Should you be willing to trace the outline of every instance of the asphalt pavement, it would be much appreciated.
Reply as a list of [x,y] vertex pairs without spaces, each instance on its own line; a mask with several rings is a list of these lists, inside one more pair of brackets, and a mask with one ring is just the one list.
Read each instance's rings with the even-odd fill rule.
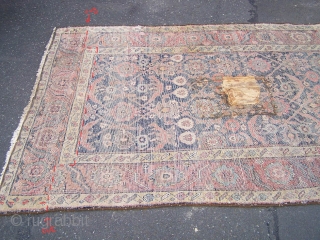
[[[211,0],[129,0],[95,1],[73,0],[0,0],[0,121],[1,129],[0,152],[0,169],[4,165],[6,153],[9,149],[11,139],[14,131],[17,127],[24,108],[29,100],[43,52],[54,27],[81,26],[151,25],[221,24],[236,23],[277,23],[310,24],[320,23],[320,0],[314,0]],[[0,217],[0,239],[7,239],[275,239],[280,240],[309,239],[320,239],[320,205],[307,205],[305,206],[256,207],[209,207],[193,206],[124,210],[92,210],[47,212],[42,214],[19,214]],[[90,23],[85,10],[97,8],[98,14],[90,14]],[[47,217],[53,221],[52,228],[47,228],[46,221]]]

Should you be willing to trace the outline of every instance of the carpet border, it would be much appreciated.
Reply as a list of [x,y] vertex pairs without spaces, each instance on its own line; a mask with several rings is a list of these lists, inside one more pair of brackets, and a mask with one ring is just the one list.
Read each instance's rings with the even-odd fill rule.
[[127,206],[121,206],[123,207],[115,206],[111,207],[101,206],[86,206],[75,208],[71,207],[67,208],[62,207],[45,209],[33,210],[20,210],[14,211],[0,212],[0,217],[3,216],[22,215],[37,214],[58,213],[56,212],[66,213],[70,213],[80,211],[113,211],[139,210],[149,210],[162,208],[185,207],[214,207],[221,208],[225,207],[232,208],[247,208],[245,209],[256,208],[285,207],[302,206],[300,207],[307,206],[319,206],[320,202],[316,201],[310,201],[308,202],[284,202],[279,204],[269,203],[244,204],[238,203],[240,204],[220,203],[192,203],[190,202],[172,203],[155,204],[149,205]]
[[29,100],[28,104],[25,106],[22,114],[20,118],[18,126],[14,132],[10,142],[10,147],[6,154],[6,157],[5,164],[2,169],[2,171],[0,175],[0,187],[1,187],[3,180],[3,178],[7,169],[9,163],[10,157],[14,149],[15,145],[20,133],[24,122],[31,107],[32,102],[36,94],[37,89],[41,78],[42,70],[43,69],[46,62],[47,56],[49,52],[50,46],[51,46],[54,39],[55,34],[58,28],[54,27],[51,36],[45,48],[36,76],[36,80],[33,86]]

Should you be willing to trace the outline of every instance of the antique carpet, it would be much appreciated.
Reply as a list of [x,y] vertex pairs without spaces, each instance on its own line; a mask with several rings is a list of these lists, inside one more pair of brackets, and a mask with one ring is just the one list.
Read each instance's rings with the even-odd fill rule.
[[41,64],[30,102],[14,135],[2,176],[0,194],[0,213],[26,211],[42,211],[58,209],[143,207],[147,206],[185,204],[246,205],[271,205],[319,203],[320,185],[320,25],[288,25],[259,24],[255,25],[219,25],[155,27],[73,27],[54,30]]

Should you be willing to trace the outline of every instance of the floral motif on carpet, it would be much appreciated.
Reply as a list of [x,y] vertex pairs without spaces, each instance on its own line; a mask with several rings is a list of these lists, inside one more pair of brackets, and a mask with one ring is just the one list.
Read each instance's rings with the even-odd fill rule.
[[[158,27],[89,27],[63,28],[55,30],[49,43],[40,68],[33,94],[15,136],[2,177],[0,193],[0,212],[37,211],[90,207],[111,208],[137,207],[182,204],[251,205],[268,205],[297,204],[319,202],[320,186],[320,83],[320,25],[283,25],[261,24],[257,25],[213,25]],[[245,106],[230,106],[222,90],[223,76],[255,76],[259,96],[258,103]]]

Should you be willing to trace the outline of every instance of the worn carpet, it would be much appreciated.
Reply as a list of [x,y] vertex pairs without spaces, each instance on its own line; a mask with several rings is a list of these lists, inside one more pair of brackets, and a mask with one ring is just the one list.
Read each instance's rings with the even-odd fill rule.
[[241,205],[271,205],[319,203],[320,185],[320,25],[288,25],[259,24],[255,25],[219,25],[155,27],[73,27],[54,30],[41,64],[30,102],[14,135],[2,176],[0,194],[0,213],[26,211],[44,211],[57,209],[147,207],[162,205],[190,204]]

